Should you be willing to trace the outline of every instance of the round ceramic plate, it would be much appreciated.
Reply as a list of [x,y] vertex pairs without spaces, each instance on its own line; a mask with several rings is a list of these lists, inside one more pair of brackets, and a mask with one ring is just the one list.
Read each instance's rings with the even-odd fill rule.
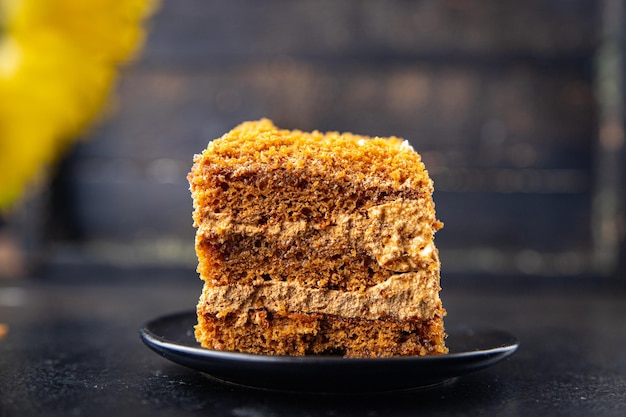
[[387,391],[424,387],[442,383],[453,378],[489,367],[515,352],[519,342],[513,335],[500,330],[462,326],[446,328],[448,335],[446,343],[451,353],[445,355],[380,358],[346,358],[335,356],[271,356],[218,351],[202,348],[194,338],[193,327],[196,323],[196,312],[183,312],[157,318],[145,324],[140,331],[140,337],[146,345],[164,357],[176,363],[200,371],[220,380],[251,387],[293,391],[338,392],[364,392]]

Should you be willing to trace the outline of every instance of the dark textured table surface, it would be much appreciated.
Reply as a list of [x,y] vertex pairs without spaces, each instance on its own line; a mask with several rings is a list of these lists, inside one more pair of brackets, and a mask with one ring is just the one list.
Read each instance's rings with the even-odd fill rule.
[[197,372],[167,361],[144,346],[138,336],[138,330],[145,321],[169,312],[193,309],[200,291],[200,282],[191,271],[128,271],[76,268],[66,268],[29,280],[0,282],[0,321],[4,335],[0,337],[0,416],[99,416],[151,416],[172,415],[251,416],[407,416],[411,415],[490,416],[544,415],[555,416],[625,416],[626,411],[626,292],[619,285],[595,284],[590,280],[546,284],[534,278],[529,284],[525,280],[487,279],[454,276],[444,280],[443,298],[448,311],[448,320],[502,328],[516,335],[522,344],[515,354],[497,365],[433,388],[393,393],[358,395],[300,394],[256,390],[219,383]]

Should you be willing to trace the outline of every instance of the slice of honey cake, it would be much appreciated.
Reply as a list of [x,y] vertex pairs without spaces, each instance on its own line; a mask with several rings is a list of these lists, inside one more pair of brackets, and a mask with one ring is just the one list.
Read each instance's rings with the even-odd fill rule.
[[440,264],[433,237],[442,224],[436,219],[432,196],[433,184],[419,156],[407,142],[397,138],[372,138],[350,134],[291,131],[277,129],[269,119],[241,124],[220,138],[211,142],[203,153],[194,157],[194,165],[188,177],[194,206],[198,271],[205,285],[197,307],[196,337],[203,347],[221,350],[276,355],[336,354],[354,357],[439,354],[446,352],[443,319],[445,313],[440,298]]

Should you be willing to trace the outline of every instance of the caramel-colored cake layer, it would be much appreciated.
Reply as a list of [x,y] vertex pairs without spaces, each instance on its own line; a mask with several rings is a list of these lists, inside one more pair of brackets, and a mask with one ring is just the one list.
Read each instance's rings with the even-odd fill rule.
[[[194,205],[198,270],[206,285],[198,306],[197,339],[206,347],[256,353],[297,354],[317,352],[344,352],[349,355],[419,354],[444,352],[443,311],[439,297],[439,257],[433,242],[434,234],[442,225],[436,220],[432,198],[433,185],[418,154],[404,141],[397,138],[371,138],[349,134],[290,131],[277,129],[270,121],[265,120],[244,123],[210,144],[202,154],[195,157],[189,179]],[[350,326],[356,327],[352,331],[379,341],[353,341],[329,342]],[[298,327],[308,328],[308,323],[317,323],[307,342],[296,336]],[[252,331],[249,318],[262,313],[264,330]],[[291,350],[273,349],[288,339],[297,344]],[[401,336],[410,321],[415,337]],[[423,340],[423,349],[407,348],[418,340]],[[399,340],[405,340],[402,348],[391,348]],[[273,335],[268,341],[267,330]]]
[[438,253],[432,242],[435,222],[433,211],[424,210],[426,199],[412,200],[398,199],[350,213],[337,213],[329,216],[329,224],[303,220],[279,223],[274,221],[263,225],[242,224],[235,221],[231,215],[220,213],[206,216],[198,228],[197,236],[198,250],[211,255],[213,262],[200,265],[199,272],[211,285],[224,285],[235,282],[240,285],[269,281],[295,281],[311,287],[342,289],[350,291],[361,290],[385,281],[394,273],[415,270],[439,269]]
[[207,342],[206,347],[218,350],[237,351],[271,355],[298,355],[319,354],[342,355],[348,357],[386,357],[400,355],[427,355],[448,353],[444,343],[444,331],[442,318],[445,313],[440,309],[433,318],[420,321],[413,321],[388,319],[370,320],[358,318],[345,318],[323,314],[272,312],[265,309],[249,310],[241,315],[229,314],[219,319],[215,315],[199,313],[196,334],[197,338]]

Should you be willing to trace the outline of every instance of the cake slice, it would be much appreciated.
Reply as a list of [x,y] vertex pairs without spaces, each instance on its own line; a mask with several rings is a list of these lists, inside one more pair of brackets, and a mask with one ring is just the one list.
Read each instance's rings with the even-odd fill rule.
[[419,156],[407,142],[397,138],[372,138],[350,134],[291,131],[278,129],[267,119],[241,124],[220,138],[211,142],[203,153],[194,157],[194,165],[188,177],[194,206],[193,219],[197,229],[195,241],[199,274],[205,285],[197,306],[198,323],[194,333],[202,346],[212,349],[272,355],[334,354],[355,357],[440,354],[446,352],[443,319],[445,312],[439,297],[440,264],[433,237],[442,224],[436,219],[432,196],[433,184]]

